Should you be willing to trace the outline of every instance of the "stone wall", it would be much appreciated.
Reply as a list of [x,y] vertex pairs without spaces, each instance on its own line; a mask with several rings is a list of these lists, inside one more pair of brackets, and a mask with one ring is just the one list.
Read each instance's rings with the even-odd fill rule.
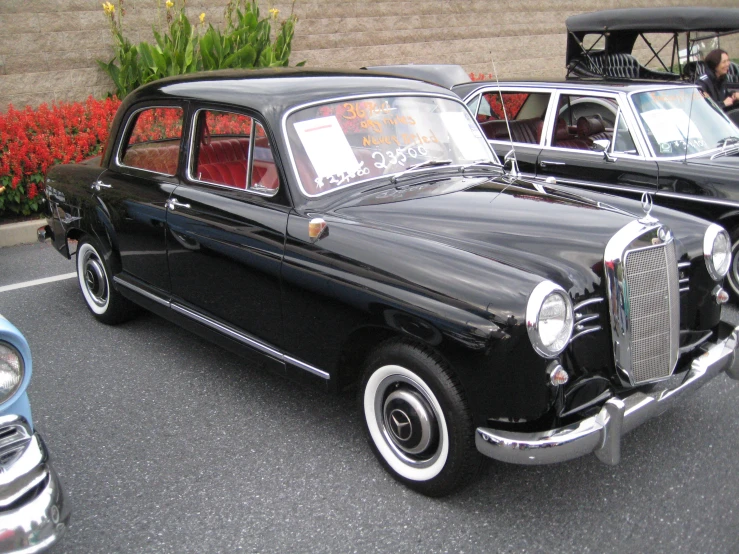
[[[493,59],[500,79],[537,78],[560,78],[564,77],[565,31],[564,20],[570,15],[594,10],[625,7],[684,5],[684,0],[402,0],[364,2],[348,0],[297,0],[293,7],[299,18],[293,48],[292,63],[305,60],[308,66],[349,68],[390,63],[455,63],[472,72],[491,73]],[[0,110],[4,110],[10,102],[17,107],[52,101],[84,99],[89,95],[103,96],[112,88],[109,79],[97,66],[96,59],[110,60],[112,53],[109,28],[99,0],[0,0]],[[156,9],[157,0],[124,0],[124,27],[132,41],[151,40],[151,28],[162,14]],[[209,22],[222,23],[225,0],[188,0],[193,22],[204,11]],[[736,0],[690,0],[693,5],[736,7]],[[263,11],[273,6],[281,10],[281,16],[290,12],[291,4],[279,1],[269,4],[261,1]],[[722,43],[735,56],[739,55],[739,41],[735,47]]]

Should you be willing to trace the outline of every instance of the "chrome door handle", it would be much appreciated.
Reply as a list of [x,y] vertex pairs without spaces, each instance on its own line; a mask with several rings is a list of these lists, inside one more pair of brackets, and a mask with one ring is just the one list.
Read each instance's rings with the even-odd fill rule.
[[173,210],[178,207],[181,208],[191,208],[190,204],[182,203],[180,203],[176,198],[172,198],[167,201],[167,207],[171,210]]
[[548,166],[548,165],[559,166],[563,166],[567,164],[565,162],[551,161],[550,161],[543,160],[539,162],[541,167],[544,168]]
[[105,183],[99,180],[96,180],[91,186],[91,188],[99,192],[102,188],[112,188],[112,185],[108,184]]

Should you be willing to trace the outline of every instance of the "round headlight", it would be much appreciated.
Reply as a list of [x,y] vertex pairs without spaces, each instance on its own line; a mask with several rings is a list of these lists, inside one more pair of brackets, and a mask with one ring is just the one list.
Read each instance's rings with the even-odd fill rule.
[[24,366],[23,359],[18,351],[8,343],[0,342],[0,403],[4,402],[16,392],[22,383],[24,375]]
[[546,358],[551,358],[556,356],[564,350],[568,344],[573,330],[573,310],[571,300],[565,291],[559,286],[549,281],[545,281],[536,286],[529,298],[526,311],[526,322],[528,334],[532,344],[537,353]]
[[731,264],[731,243],[728,233],[720,226],[712,223],[707,229],[704,238],[703,248],[706,265],[711,278],[717,281],[722,279],[727,273]]

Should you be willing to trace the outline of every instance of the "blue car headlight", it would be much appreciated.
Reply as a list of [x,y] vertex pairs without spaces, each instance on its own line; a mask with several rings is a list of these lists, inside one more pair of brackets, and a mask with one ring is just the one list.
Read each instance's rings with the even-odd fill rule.
[[23,359],[18,350],[8,343],[0,341],[0,404],[4,403],[8,399],[17,392],[23,381],[25,369]]

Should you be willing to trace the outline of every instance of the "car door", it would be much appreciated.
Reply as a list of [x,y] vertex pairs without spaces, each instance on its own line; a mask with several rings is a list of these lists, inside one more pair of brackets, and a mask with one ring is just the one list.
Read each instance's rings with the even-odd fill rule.
[[280,267],[282,262],[289,204],[285,190],[281,186],[270,142],[263,125],[250,115],[213,107],[202,106],[194,108],[186,171],[181,185],[176,188],[169,201],[168,226],[170,234],[168,253],[173,309],[264,353],[273,353],[271,348],[281,346]]
[[649,158],[635,131],[636,127],[630,113],[622,108],[618,94],[590,93],[579,91],[559,91],[550,106],[553,110],[547,120],[544,144],[539,154],[536,172],[539,177],[555,177],[560,184],[570,185],[637,198],[645,192],[656,192],[658,188],[658,167],[655,161]]
[[524,175],[534,176],[536,172],[536,163],[541,149],[544,121],[552,95],[552,90],[521,87],[503,87],[499,89],[490,87],[482,90],[475,96],[467,100],[467,105],[475,116],[489,142],[502,161],[508,152],[514,150],[519,169]]
[[178,185],[177,171],[181,152],[183,122],[185,106],[181,104],[144,103],[133,106],[125,116],[109,167],[93,186],[97,199],[98,208],[105,213],[101,220],[110,222],[111,228],[104,230],[120,257],[122,269],[115,279],[147,291],[159,297],[168,297],[170,286],[166,247],[166,203],[171,193]]

